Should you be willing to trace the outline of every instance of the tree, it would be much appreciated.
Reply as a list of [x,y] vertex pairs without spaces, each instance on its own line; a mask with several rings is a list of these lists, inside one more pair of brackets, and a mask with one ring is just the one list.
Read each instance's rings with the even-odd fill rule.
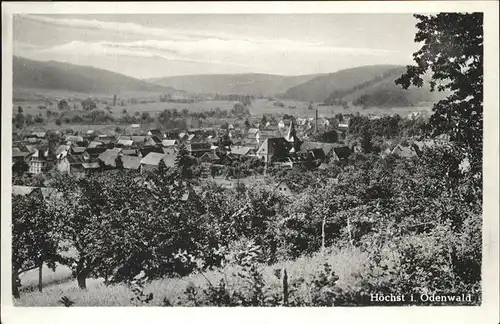
[[430,70],[431,76],[430,86],[433,91],[437,87],[438,91],[451,90],[451,94],[434,105],[430,121],[434,134],[450,134],[450,140],[460,145],[471,157],[476,168],[481,170],[483,134],[483,13],[440,13],[436,15],[413,15],[418,21],[416,25],[418,30],[415,37],[415,42],[423,42],[422,47],[413,56],[416,66],[407,66],[407,71],[395,82],[406,89],[412,86],[422,87],[424,82],[422,76]]
[[89,111],[97,109],[97,105],[96,104],[92,99],[88,98],[86,99],[81,101],[82,108],[87,111]]
[[190,169],[191,165],[191,159],[186,147],[183,143],[179,148],[178,154],[177,155],[175,164],[176,166],[180,171],[181,176],[184,178],[190,178],[192,177],[192,173]]
[[12,169],[13,174],[18,175],[16,176],[21,176],[30,169],[27,163],[23,160],[21,161],[17,161],[13,164]]
[[58,108],[60,111],[69,110],[69,105],[67,101],[63,99],[58,102]]
[[[13,121],[14,121],[16,128],[20,128],[19,129],[23,127],[25,123],[26,122],[25,117],[22,112],[19,112],[18,112],[15,117]],[[21,110],[22,111],[22,107]]]
[[76,250],[76,255],[62,259],[61,261],[72,269],[73,273],[77,280],[79,288],[86,289],[86,279],[92,275],[96,276],[95,269],[101,263],[100,255],[94,251],[101,245],[102,236],[108,234],[102,232],[103,228],[100,223],[105,220],[101,216],[101,212],[106,202],[106,198],[103,195],[102,187],[98,180],[98,177],[89,177],[81,179],[76,179],[64,174],[65,175],[58,175],[53,179],[52,186],[62,194],[57,198],[51,201],[49,205],[51,212],[54,213],[58,223],[58,230],[62,239]]
[[[44,262],[55,271],[55,262],[59,260],[58,253],[58,241],[57,236],[54,230],[54,219],[45,206],[42,195],[38,193],[33,194],[24,196],[18,195],[12,196],[12,280],[13,296],[19,299],[19,290],[20,282],[19,275],[24,272],[38,268],[41,280],[41,272]],[[39,289],[41,292],[41,281],[39,281]]]

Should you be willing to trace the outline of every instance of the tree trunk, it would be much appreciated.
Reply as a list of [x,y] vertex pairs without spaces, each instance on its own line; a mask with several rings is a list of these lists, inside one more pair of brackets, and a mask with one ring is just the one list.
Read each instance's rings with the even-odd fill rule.
[[350,218],[348,214],[347,219],[347,227],[349,238],[350,245],[353,246],[352,235],[351,235]]
[[19,289],[20,283],[20,281],[17,269],[13,269],[12,274],[12,293],[14,298],[19,299],[20,297]]
[[43,268],[43,261],[41,261],[39,265],[39,274],[38,279],[39,283],[38,284],[38,288],[39,292],[42,292],[42,287],[43,289],[42,283],[43,279],[41,278],[43,278],[42,274]]
[[77,277],[78,287],[81,289],[86,289],[86,280],[89,271],[83,266],[83,262],[79,264],[78,264],[76,273]]
[[326,221],[326,214],[323,218],[322,223],[322,251],[324,251],[325,247],[326,235],[325,231]]
[[80,289],[86,289],[86,274],[83,272],[81,272],[77,274],[77,279],[78,285]]

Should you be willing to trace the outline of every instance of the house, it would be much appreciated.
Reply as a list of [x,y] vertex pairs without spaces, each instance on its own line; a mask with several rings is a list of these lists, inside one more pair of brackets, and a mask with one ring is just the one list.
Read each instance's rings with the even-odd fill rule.
[[148,131],[147,135],[150,136],[154,136],[161,139],[162,137],[163,139],[163,135],[162,132],[158,129],[152,129]]
[[218,155],[212,152],[208,152],[201,156],[200,158],[200,162],[205,163],[213,164],[217,164],[221,162],[221,160]]
[[163,154],[164,152],[163,148],[162,147],[152,146],[145,146],[139,149],[138,150],[138,156],[144,157],[153,152]]
[[206,142],[201,142],[199,143],[191,143],[187,145],[187,149],[189,153],[193,156],[198,158],[208,152],[211,152],[211,144]]
[[101,169],[101,167],[98,162],[93,162],[89,161],[87,162],[83,162],[82,165],[83,168],[85,173],[88,174],[96,172],[99,172]]
[[84,142],[84,138],[82,136],[68,135],[70,136],[66,136],[65,140],[67,144],[74,144]]
[[163,160],[165,156],[166,155],[162,153],[152,152],[143,157],[140,161],[140,165],[141,171],[157,171],[163,167],[164,165],[165,167],[164,162]]
[[58,158],[57,163],[57,169],[59,172],[66,173],[74,175],[82,175],[86,172],[83,167],[84,160],[83,156],[79,155],[74,155],[64,154]]
[[71,146],[69,152],[72,155],[80,155],[84,153],[86,149],[86,147],[75,146]]
[[89,148],[87,147],[84,153],[84,154],[87,158],[87,160],[97,161],[98,156],[102,153],[106,151],[108,149],[105,147],[101,147]]
[[30,137],[32,138],[43,139],[47,137],[47,132],[33,132],[32,134],[27,136],[28,138]]
[[289,196],[293,195],[293,193],[288,185],[283,181],[282,181],[278,183],[274,189],[274,191],[284,195]]
[[12,195],[17,196],[28,196],[34,194],[38,188],[30,186],[25,186],[13,185],[12,188]]
[[138,150],[134,149],[123,149],[120,151],[123,156],[137,156],[139,155]]
[[139,146],[137,147],[142,147],[145,142],[146,138],[146,136],[138,135],[134,136],[131,136],[131,138],[135,145]]
[[346,162],[351,153],[351,151],[348,146],[342,145],[344,146],[335,146],[333,149],[333,154],[330,158],[334,161],[342,162]]
[[116,145],[117,147],[128,148],[135,146],[135,144],[133,140],[129,137],[120,137],[117,142]]
[[244,156],[248,155],[254,150],[252,147],[244,146],[232,146],[231,145],[229,154],[240,156]]
[[144,142],[142,143],[143,147],[154,146],[159,145],[163,142],[157,137],[153,136],[154,137],[148,136],[144,139]]
[[116,143],[117,140],[116,137],[108,135],[99,135],[98,137],[98,141],[99,141],[105,145],[108,145]]
[[44,173],[50,170],[54,166],[56,161],[56,157],[54,153],[50,149],[46,148],[40,148],[32,155],[30,160],[29,167],[29,172],[33,174],[37,174]]
[[172,155],[177,156],[177,149],[174,147],[163,147],[162,150],[164,154],[168,155]]
[[163,158],[163,162],[165,166],[170,168],[175,167],[176,163],[177,155],[169,154],[165,154]]
[[121,164],[122,162],[123,169],[134,170],[139,170],[141,165],[141,158],[136,156],[124,155],[121,158]]
[[89,148],[93,148],[102,147],[104,146],[104,143],[99,141],[91,141],[88,145],[87,147]]
[[415,157],[418,155],[414,148],[410,146],[404,146],[400,144],[398,144],[392,151],[391,153],[400,157],[405,158],[410,158]]
[[116,168],[121,166],[120,153],[118,150],[112,149],[107,149],[107,150],[101,153],[98,157],[98,161],[100,161],[104,167],[105,168]]
[[18,162],[26,162],[31,154],[30,152],[24,151],[17,147],[13,147],[12,150],[12,161],[13,163]]
[[174,146],[178,144],[177,141],[178,140],[172,139],[163,139],[161,143],[163,147],[170,147]]
[[[335,153],[334,149],[337,144],[332,143],[316,142],[303,142],[300,147],[299,153],[306,153],[310,151],[313,151],[317,149],[321,149],[323,151],[324,155],[324,159],[328,160],[333,157]],[[320,154],[316,150],[316,155]]]
[[266,163],[270,162],[272,157],[279,156],[287,156],[292,146],[291,144],[282,137],[276,138],[267,138],[257,151],[257,156]]

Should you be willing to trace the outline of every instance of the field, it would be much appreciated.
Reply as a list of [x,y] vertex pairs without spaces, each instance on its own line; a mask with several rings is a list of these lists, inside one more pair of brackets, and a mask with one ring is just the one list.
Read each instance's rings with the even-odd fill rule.
[[[122,284],[105,286],[102,279],[88,279],[87,290],[81,290],[77,287],[76,280],[68,278],[45,287],[42,292],[34,291],[28,294],[22,294],[20,299],[14,301],[16,306],[61,306],[59,300],[64,296],[75,302],[75,306],[131,306],[130,298],[134,296],[128,285]],[[302,257],[296,260],[277,263],[272,266],[263,266],[264,281],[272,287],[280,287],[280,281],[273,273],[275,269],[286,269],[291,280],[300,277],[306,278],[317,272],[325,262],[330,263],[335,273],[339,278],[338,285],[341,289],[349,290],[357,285],[355,275],[361,271],[367,255],[358,249],[349,248],[341,250],[334,249],[324,254],[319,253],[311,257]],[[178,299],[185,299],[184,292],[189,285],[206,288],[209,282],[216,285],[223,278],[227,278],[229,286],[242,286],[241,278],[233,274],[237,271],[236,266],[229,265],[220,270],[208,271],[203,274],[194,274],[181,278],[170,278],[155,280],[147,284],[144,289],[144,293],[153,293],[154,298],[149,306],[161,306],[165,297],[174,304]],[[62,276],[66,272],[57,270]],[[307,298],[305,290],[302,297]]]
[[[71,107],[75,104],[78,106],[81,100],[90,97],[97,99],[99,101],[97,105],[98,109],[104,109],[108,105],[111,109],[111,114],[115,117],[120,117],[125,108],[129,115],[133,115],[137,112],[141,113],[146,112],[153,116],[166,109],[177,109],[179,112],[186,108],[190,112],[200,112],[213,110],[217,108],[228,111],[232,109],[235,102],[229,101],[213,100],[201,101],[193,103],[183,103],[159,102],[159,94],[138,94],[141,96],[134,97],[139,101],[149,101],[154,100],[157,102],[142,103],[132,104],[128,103],[124,106],[112,106],[113,96],[95,95],[91,95],[79,93],[73,93],[61,91],[54,91],[30,89],[14,91],[13,114],[17,113],[17,108],[21,106],[25,114],[30,114],[35,115],[40,113],[45,116],[45,109],[57,111],[57,102],[62,99],[66,99]],[[314,103],[312,111],[308,109],[309,103],[289,100],[282,100],[284,107],[274,105],[274,101],[270,101],[267,99],[257,99],[252,102],[250,109],[251,114],[256,118],[260,118],[264,114],[271,114],[280,115],[287,114],[297,116],[314,117],[317,108],[319,117],[332,117],[336,114],[341,113],[359,113],[363,115],[373,114],[377,115],[392,114],[396,113],[405,116],[415,111],[429,111],[432,105],[428,103],[418,107],[378,108],[372,108],[352,107],[349,109],[345,109],[339,106],[319,106],[318,103]],[[131,99],[131,93],[126,97]],[[39,106],[46,106],[42,110]]]

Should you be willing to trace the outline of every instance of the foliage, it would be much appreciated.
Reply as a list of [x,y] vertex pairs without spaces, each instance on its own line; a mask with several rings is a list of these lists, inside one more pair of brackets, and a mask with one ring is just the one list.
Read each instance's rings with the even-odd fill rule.
[[59,260],[58,249],[59,238],[56,229],[53,216],[47,209],[41,193],[36,192],[32,194],[24,196],[20,195],[12,196],[12,264],[13,286],[13,293],[14,297],[19,298],[18,288],[20,284],[19,275],[22,273],[41,266],[43,263],[47,264],[50,268],[55,269],[55,262]]
[[451,140],[464,147],[479,166],[482,156],[483,128],[483,13],[440,13],[436,15],[414,15],[418,21],[416,25],[418,30],[415,37],[415,42],[423,42],[422,46],[413,56],[416,66],[407,66],[407,71],[396,82],[406,89],[412,85],[420,88],[423,84],[422,77],[428,70],[431,74],[430,86],[433,91],[437,87],[438,91],[451,91],[450,95],[433,106],[433,114],[430,120],[435,134],[449,134]]

